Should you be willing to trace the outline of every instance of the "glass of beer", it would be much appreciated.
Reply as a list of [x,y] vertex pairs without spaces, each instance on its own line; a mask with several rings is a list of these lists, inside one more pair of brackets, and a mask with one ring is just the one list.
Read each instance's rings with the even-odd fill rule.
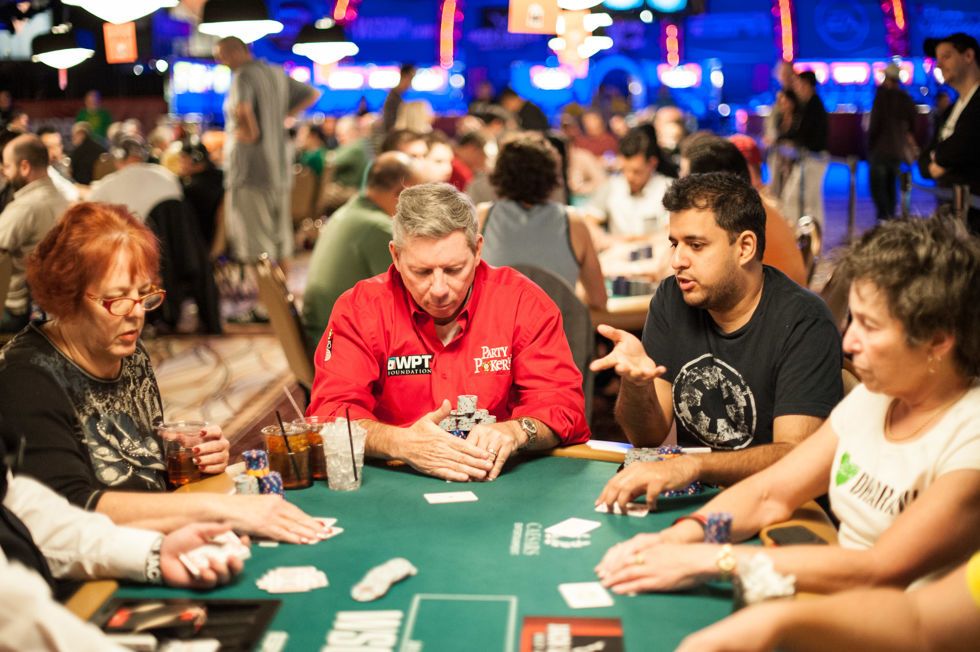
[[201,479],[200,469],[194,460],[196,456],[193,449],[203,441],[204,432],[209,423],[202,421],[175,421],[160,423],[156,428],[158,435],[162,440],[167,470],[168,484],[172,490]]
[[266,444],[269,460],[270,470],[279,472],[282,476],[284,489],[296,489],[310,487],[312,483],[310,456],[310,446],[305,425],[297,426],[291,423],[285,425],[285,434],[279,425],[267,426],[261,429]]
[[323,442],[321,434],[321,430],[324,426],[325,420],[317,416],[310,416],[300,419],[296,419],[291,422],[292,426],[304,429],[310,449],[310,456],[311,472],[313,480],[323,480],[327,479],[327,474]]

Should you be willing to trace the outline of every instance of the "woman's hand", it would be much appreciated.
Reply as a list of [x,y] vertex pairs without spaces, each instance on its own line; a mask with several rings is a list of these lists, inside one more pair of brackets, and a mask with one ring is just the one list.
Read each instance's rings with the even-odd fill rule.
[[220,426],[211,424],[202,431],[203,441],[194,448],[194,461],[202,473],[215,474],[223,472],[228,465],[229,459],[230,443],[223,435]]
[[715,574],[718,546],[709,544],[675,544],[663,543],[657,535],[639,535],[622,545],[617,551],[615,545],[596,569],[601,583],[615,593],[624,594],[633,594],[641,592],[678,590],[689,588],[705,581]]

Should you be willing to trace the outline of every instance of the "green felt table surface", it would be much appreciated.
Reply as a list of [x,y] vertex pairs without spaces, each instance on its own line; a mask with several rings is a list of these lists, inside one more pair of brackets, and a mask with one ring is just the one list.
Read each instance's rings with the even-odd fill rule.
[[[639,532],[659,530],[700,502],[689,497],[661,501],[659,511],[642,518],[594,513],[593,501],[617,467],[612,462],[539,456],[518,462],[492,483],[448,483],[405,470],[373,466],[365,468],[362,489],[351,493],[331,492],[323,482],[305,490],[288,491],[286,497],[311,515],[336,517],[343,534],[311,546],[280,545],[274,549],[252,545],[252,556],[237,582],[206,594],[212,598],[279,599],[283,602],[270,628],[288,632],[287,650],[317,650],[324,645],[337,611],[398,610],[404,613],[395,650],[517,650],[524,616],[573,616],[622,619],[626,650],[673,650],[683,637],[731,613],[731,591],[716,585],[682,593],[614,596],[614,607],[570,610],[557,589],[560,583],[596,581],[593,568],[610,546]],[[350,589],[372,568],[394,557],[405,557],[418,568],[418,574],[393,586],[387,595],[375,602],[359,603],[350,598]],[[256,587],[255,581],[272,567],[314,565],[326,573],[330,586],[304,593],[271,595]],[[589,545],[579,548],[557,548],[546,544],[543,530],[571,516],[599,521],[603,524],[591,532]],[[122,586],[115,595],[122,597],[185,597],[193,594],[169,588]],[[423,493],[469,490],[479,496],[476,502],[429,505]]]

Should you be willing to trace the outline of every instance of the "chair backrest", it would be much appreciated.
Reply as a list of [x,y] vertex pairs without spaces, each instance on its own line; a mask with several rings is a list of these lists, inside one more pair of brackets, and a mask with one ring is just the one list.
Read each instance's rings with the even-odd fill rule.
[[592,399],[594,376],[588,366],[592,360],[595,346],[594,333],[589,310],[576,294],[574,290],[564,279],[545,269],[529,265],[513,265],[514,268],[526,276],[545,291],[558,307],[562,315],[564,330],[575,363],[583,376],[583,389],[585,396],[585,413],[587,419],[591,420]]
[[12,257],[10,253],[6,251],[0,251],[0,310],[5,304],[6,297],[9,291],[10,282],[12,274]]
[[284,350],[289,366],[300,382],[308,388],[312,386],[314,375],[313,363],[306,346],[298,312],[295,307],[294,298],[288,288],[283,270],[264,252],[260,257],[257,267],[257,282],[260,299],[268,312],[270,322]]
[[319,179],[315,172],[309,168],[302,166],[294,166],[291,200],[291,213],[294,224],[300,224],[306,219],[314,217],[315,204],[319,190]]

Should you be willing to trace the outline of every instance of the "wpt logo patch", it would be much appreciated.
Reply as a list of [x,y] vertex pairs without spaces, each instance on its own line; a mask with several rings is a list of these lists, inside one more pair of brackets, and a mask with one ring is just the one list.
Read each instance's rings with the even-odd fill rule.
[[387,367],[388,376],[415,375],[432,374],[431,364],[432,354],[420,355],[392,356],[388,358]]

